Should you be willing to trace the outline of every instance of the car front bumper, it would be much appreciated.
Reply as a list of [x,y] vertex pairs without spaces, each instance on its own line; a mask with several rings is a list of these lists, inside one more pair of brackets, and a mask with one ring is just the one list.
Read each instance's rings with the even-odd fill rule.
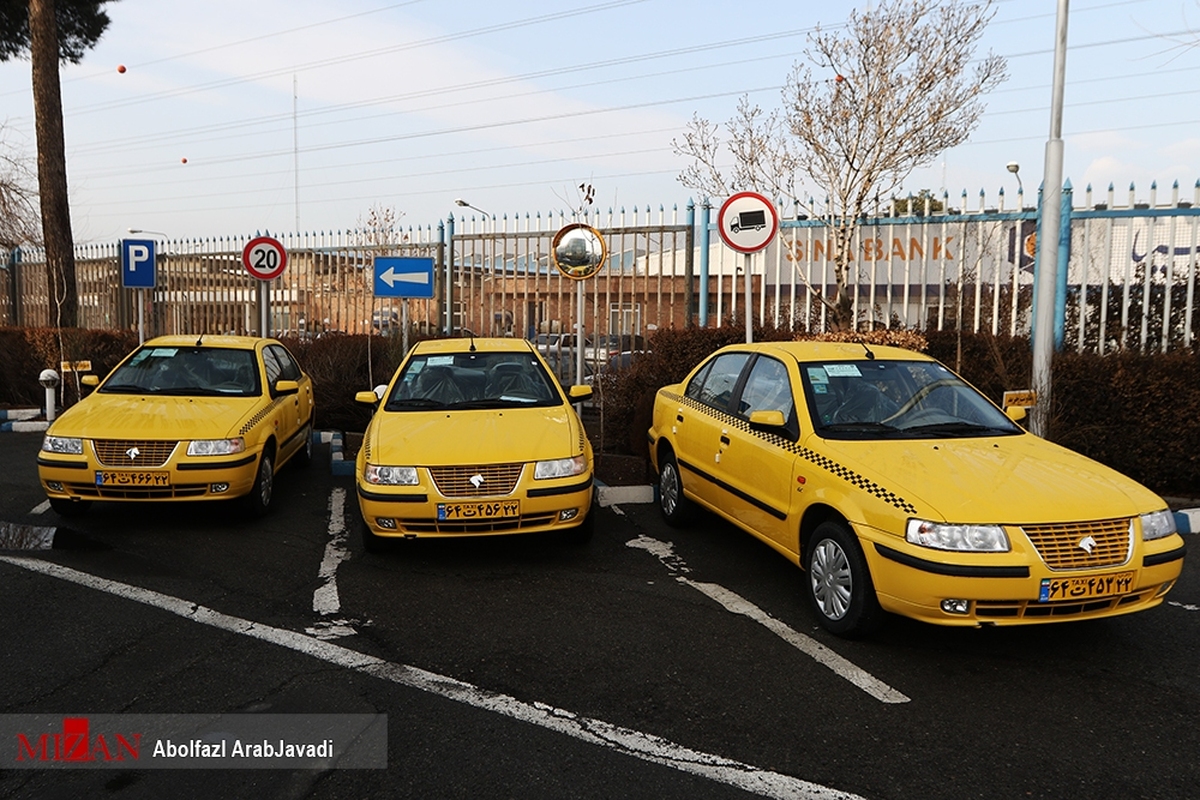
[[37,461],[39,479],[47,496],[52,498],[76,500],[131,501],[210,500],[233,498],[249,493],[254,483],[260,452],[245,452],[234,455],[204,458],[189,458],[179,455],[180,446],[162,466],[130,468],[117,468],[99,463],[89,442],[85,444],[83,455],[60,455],[40,452]]

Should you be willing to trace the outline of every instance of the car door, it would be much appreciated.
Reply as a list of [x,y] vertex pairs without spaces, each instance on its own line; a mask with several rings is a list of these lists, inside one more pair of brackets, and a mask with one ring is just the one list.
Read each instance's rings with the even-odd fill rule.
[[722,448],[722,430],[728,427],[730,401],[734,396],[744,367],[749,359],[749,354],[744,352],[728,352],[716,356],[695,374],[686,387],[684,397],[677,406],[674,429],[676,456],[680,466],[684,488],[702,502],[724,513],[727,505],[726,491],[721,488],[718,471]]
[[[759,354],[747,367],[747,373],[734,400],[729,424],[721,426],[717,464],[717,476],[725,487],[724,503],[730,514],[762,536],[794,552],[797,546],[798,532],[788,523],[789,513],[802,486],[798,485],[795,473],[799,432],[795,396],[796,385],[785,363],[773,357]],[[750,424],[750,416],[755,411],[779,411],[785,424],[781,427]]]
[[286,366],[291,357],[284,359],[280,356],[281,346],[269,345],[263,348],[263,358],[268,384],[268,389],[273,400],[273,404],[278,445],[280,449],[280,456],[288,455],[296,449],[299,440],[296,435],[301,424],[299,392],[292,395],[279,395],[275,389],[276,383],[280,380],[296,380],[286,376]]

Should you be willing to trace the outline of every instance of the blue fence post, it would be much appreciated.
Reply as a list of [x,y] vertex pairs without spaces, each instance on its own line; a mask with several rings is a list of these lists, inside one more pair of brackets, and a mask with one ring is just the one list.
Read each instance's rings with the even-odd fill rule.
[[707,327],[708,304],[710,232],[709,230],[711,203],[709,198],[705,196],[701,210],[700,234],[699,238],[700,256],[699,302],[698,323],[699,327]]
[[[693,327],[695,320],[694,278],[692,266],[693,249],[688,254],[686,262],[685,276],[687,283],[685,290],[685,328]],[[686,224],[689,230],[689,244],[695,243],[695,199],[689,198],[686,208]]]
[[1055,351],[1061,350],[1064,342],[1069,265],[1071,242],[1071,218],[1073,203],[1073,188],[1069,177],[1064,184],[1061,196],[1061,205],[1060,228],[1058,242],[1058,267],[1055,303]]

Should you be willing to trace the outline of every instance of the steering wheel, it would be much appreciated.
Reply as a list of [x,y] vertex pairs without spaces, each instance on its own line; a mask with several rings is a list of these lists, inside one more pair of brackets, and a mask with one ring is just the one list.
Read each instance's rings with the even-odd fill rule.
[[922,387],[916,392],[893,414],[881,421],[884,423],[889,423],[911,411],[914,406],[939,388],[956,386],[958,382],[951,379],[940,379]]

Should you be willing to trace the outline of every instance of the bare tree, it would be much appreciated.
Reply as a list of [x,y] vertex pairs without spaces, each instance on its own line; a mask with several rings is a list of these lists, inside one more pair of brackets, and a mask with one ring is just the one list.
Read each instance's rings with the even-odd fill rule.
[[4,130],[0,126],[0,249],[9,250],[24,244],[35,244],[41,242],[40,221],[37,205],[36,177],[28,159],[22,156],[18,150],[7,141]]
[[[844,27],[828,30],[818,27],[810,35],[803,61],[795,65],[782,92],[782,108],[766,114],[743,97],[736,115],[725,125],[734,162],[728,181],[720,169],[721,143],[718,127],[699,117],[694,118],[682,140],[672,141],[676,153],[691,158],[693,163],[678,177],[684,185],[717,195],[753,188],[779,198],[792,198],[798,210],[825,221],[831,234],[836,290],[832,299],[817,291],[840,329],[855,327],[851,281],[857,230],[873,199],[891,196],[913,170],[932,163],[941,152],[964,142],[975,128],[984,109],[982,97],[1007,78],[1005,60],[992,52],[975,61],[975,49],[994,13],[991,0],[975,3],[956,0],[882,0],[874,10],[852,13]],[[796,181],[803,177],[824,200],[820,205],[797,198]]]

